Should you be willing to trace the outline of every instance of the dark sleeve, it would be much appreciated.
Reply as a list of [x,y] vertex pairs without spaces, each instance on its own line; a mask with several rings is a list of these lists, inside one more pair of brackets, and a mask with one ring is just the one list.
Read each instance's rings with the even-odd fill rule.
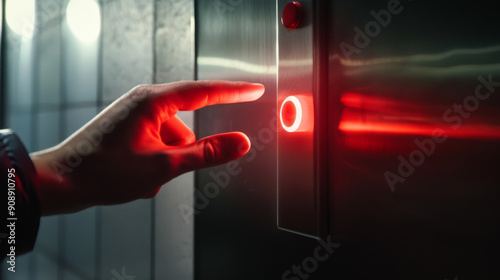
[[10,130],[0,130],[0,180],[2,203],[0,203],[1,222],[0,243],[1,255],[0,260],[6,257],[11,258],[13,250],[16,256],[31,251],[34,246],[38,230],[40,218],[40,206],[35,189],[36,183],[36,172],[33,164],[25,148],[17,136]]

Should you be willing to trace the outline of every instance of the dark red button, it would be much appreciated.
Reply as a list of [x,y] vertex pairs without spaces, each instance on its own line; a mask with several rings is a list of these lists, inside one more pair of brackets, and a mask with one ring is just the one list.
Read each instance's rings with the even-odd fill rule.
[[281,21],[284,26],[289,29],[294,29],[299,25],[302,15],[302,8],[301,4],[295,1],[291,2],[289,2],[284,8],[282,14]]
[[280,119],[282,128],[289,132],[301,131],[299,129],[301,125],[303,117],[302,106],[300,100],[295,96],[288,96],[281,105],[280,112]]
[[282,107],[281,114],[281,118],[284,125],[284,127],[292,127],[295,122],[297,113],[296,107],[294,103],[290,101],[286,102],[284,102]]

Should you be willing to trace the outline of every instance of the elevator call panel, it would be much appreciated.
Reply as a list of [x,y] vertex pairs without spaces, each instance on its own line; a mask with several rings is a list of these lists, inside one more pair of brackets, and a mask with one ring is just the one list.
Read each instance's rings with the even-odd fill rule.
[[277,200],[278,206],[277,225],[280,229],[315,238],[325,237],[327,231],[326,224],[327,203],[325,166],[326,158],[326,120],[324,107],[326,100],[326,65],[327,61],[325,40],[321,24],[321,1],[285,1],[277,0],[277,14],[278,76],[277,90],[278,118],[278,153]]

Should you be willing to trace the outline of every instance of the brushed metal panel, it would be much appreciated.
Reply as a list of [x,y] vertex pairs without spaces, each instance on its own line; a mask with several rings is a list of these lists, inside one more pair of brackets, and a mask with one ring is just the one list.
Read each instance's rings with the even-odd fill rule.
[[[328,11],[334,21],[329,23],[330,78],[329,109],[329,164],[331,204],[331,226],[350,255],[344,260],[353,265],[349,268],[330,273],[349,275],[353,278],[422,279],[498,278],[498,243],[500,212],[498,160],[500,149],[500,96],[497,89],[488,99],[479,101],[479,107],[469,112],[463,104],[467,101],[474,107],[475,90],[482,83],[477,77],[492,75],[493,81],[500,81],[500,39],[496,34],[500,26],[487,1],[450,4],[442,2],[382,1],[333,1]],[[454,112],[447,117],[447,110],[454,110],[455,104],[464,106],[467,118]],[[446,134],[447,140],[432,137],[435,132]],[[488,92],[483,85],[481,94]]]
[[278,121],[278,228],[316,238],[325,237],[327,229],[326,219],[326,182],[325,178],[326,150],[325,146],[326,126],[325,102],[326,98],[326,47],[324,43],[326,33],[321,33],[325,30],[323,13],[324,9],[319,1],[300,1],[302,13],[299,25],[293,30],[288,29],[280,23],[281,14],[285,6],[290,1],[279,1],[277,3],[278,85],[277,99],[278,105],[277,110],[281,112],[283,102],[289,97],[295,97],[301,105],[301,122],[296,131],[288,131],[283,128],[281,120]]
[[[220,79],[241,80],[263,83],[267,90],[257,102],[211,106],[198,111],[196,115],[197,133],[199,137],[235,130],[245,132],[251,140],[252,147],[248,154],[232,163],[196,172],[195,213],[195,279],[280,279],[283,272],[290,268],[290,266],[309,254],[318,245],[317,240],[280,230],[276,226],[277,212],[276,177],[277,147],[277,107],[276,2],[264,0],[248,1],[208,1],[198,0],[196,4],[196,26],[197,74],[199,79]],[[218,195],[207,200],[202,199],[205,192],[214,184],[218,185],[220,190]]]
[[[442,116],[456,104],[462,104],[481,85],[478,76],[500,82],[498,67],[500,59],[498,30],[500,26],[494,9],[488,1],[454,3],[402,1],[326,1],[329,55],[328,134],[328,163],[331,237],[342,245],[315,270],[307,274],[308,279],[491,279],[498,278],[499,193],[498,161],[500,148],[498,139],[499,97],[496,90],[453,130],[458,118],[445,120]],[[196,215],[195,239],[195,279],[286,279],[285,272],[310,257],[317,244],[310,239],[271,230],[273,197],[269,190],[275,168],[272,150],[256,154],[254,162],[258,167],[246,164],[239,175],[232,177],[227,187]],[[265,76],[255,76],[273,67],[273,61],[264,59],[274,55],[276,45],[268,42],[272,24],[263,20],[273,8],[263,1],[243,1],[242,9],[230,7],[220,14],[212,5],[219,2],[228,5],[230,1],[197,1],[197,61],[199,78],[220,78],[262,81],[268,86],[264,99],[256,102],[262,113],[272,110],[265,102],[271,88]],[[232,106],[203,109],[197,117],[199,131],[204,135],[238,128],[252,135],[267,123],[247,105],[233,110]],[[445,142],[436,144],[436,150],[408,176],[391,188],[384,176],[385,172],[399,173],[400,155],[407,159],[418,147],[415,141],[428,139],[435,128],[442,128],[449,136]],[[364,30],[367,23],[377,22],[372,14],[389,8],[393,10],[390,22],[378,30],[372,23],[372,35],[364,44],[356,28]],[[198,172],[197,188],[201,191],[206,184],[214,181],[209,171],[222,172],[223,167]]]

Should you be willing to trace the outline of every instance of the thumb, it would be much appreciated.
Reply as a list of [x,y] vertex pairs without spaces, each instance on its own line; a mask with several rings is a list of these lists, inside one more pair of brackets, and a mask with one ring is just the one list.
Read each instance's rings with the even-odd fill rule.
[[177,163],[177,164],[173,166],[177,166],[175,177],[183,173],[195,170],[222,164],[238,158],[247,153],[250,148],[250,141],[244,133],[238,132],[229,132],[231,133],[226,133],[214,135],[201,139],[191,144],[177,147],[168,150],[169,153]]

